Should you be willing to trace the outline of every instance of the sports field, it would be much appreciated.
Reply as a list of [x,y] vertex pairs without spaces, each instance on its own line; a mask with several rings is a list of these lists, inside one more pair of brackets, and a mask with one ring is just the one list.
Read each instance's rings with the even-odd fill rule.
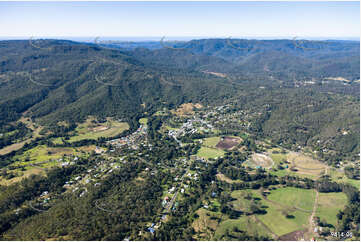
[[220,139],[220,137],[211,137],[203,139],[202,147],[203,146],[205,146],[215,148],[218,143],[219,143]]
[[221,157],[224,155],[224,151],[222,150],[202,146],[198,151],[196,155],[199,157],[205,158],[205,159]]

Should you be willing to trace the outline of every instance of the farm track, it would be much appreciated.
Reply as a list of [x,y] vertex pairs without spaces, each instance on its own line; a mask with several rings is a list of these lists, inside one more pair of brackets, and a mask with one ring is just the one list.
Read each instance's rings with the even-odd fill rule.
[[318,203],[319,193],[316,189],[316,194],[314,204],[312,213],[309,219],[309,233],[310,235],[313,234],[314,228],[314,224],[313,220],[317,209]]

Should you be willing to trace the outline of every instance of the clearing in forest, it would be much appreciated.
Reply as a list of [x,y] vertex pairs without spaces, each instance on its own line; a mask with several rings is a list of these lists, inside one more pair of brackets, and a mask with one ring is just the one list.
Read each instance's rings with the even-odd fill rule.
[[222,137],[220,141],[217,143],[216,147],[222,149],[231,149],[237,145],[241,142],[241,138],[237,137],[233,137],[225,136],[227,137]]
[[32,130],[32,137],[30,138],[28,138],[20,142],[9,145],[0,149],[0,155],[4,155],[9,153],[20,149],[27,143],[29,143],[36,138],[41,136],[40,133],[43,127],[32,122],[30,118],[26,118],[23,116],[18,120],[28,126],[26,127]]
[[254,153],[251,158],[244,163],[247,166],[249,166],[253,168],[264,168],[268,169],[272,167],[274,164],[273,160],[267,155],[266,154]]
[[181,105],[180,106],[180,107],[175,110],[171,110],[172,113],[178,116],[183,116],[189,114],[193,114],[194,112],[194,108],[196,108],[198,109],[203,107],[202,104],[198,103],[195,104],[191,103],[185,103]]
[[120,134],[124,131],[128,129],[129,129],[129,125],[125,122],[119,122],[114,120],[110,118],[107,118],[107,121],[103,123],[99,123],[94,120],[94,118],[90,117],[86,120],[86,121],[78,126],[75,131],[74,136],[70,137],[69,142],[73,142],[82,140],[87,139],[97,139],[101,137],[113,137]]

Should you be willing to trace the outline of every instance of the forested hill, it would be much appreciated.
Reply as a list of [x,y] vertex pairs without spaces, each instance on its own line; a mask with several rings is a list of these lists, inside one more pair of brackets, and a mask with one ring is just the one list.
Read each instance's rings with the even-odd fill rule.
[[145,112],[154,110],[158,105],[176,106],[184,102],[195,101],[206,103],[211,100],[216,100],[226,94],[231,94],[233,90],[231,86],[227,84],[227,80],[199,72],[184,72],[184,70],[171,69],[148,66],[125,52],[118,50],[111,50],[93,45],[89,45],[68,41],[47,40],[38,42],[20,41],[0,41],[0,102],[0,114],[2,122],[16,120],[23,112],[28,111],[29,115],[35,118],[41,117],[48,122],[62,120],[77,121],[91,114],[102,116],[115,116],[121,118],[126,118]]
[[[19,119],[23,115],[33,118],[36,122],[46,126],[54,126],[60,121],[64,120],[74,124],[83,120],[89,115],[100,117],[114,117],[128,122],[131,127],[136,127],[139,117],[150,115],[164,107],[172,109],[183,103],[198,102],[206,106],[215,104],[236,103],[237,108],[252,109],[252,113],[260,113],[259,117],[252,121],[252,131],[261,136],[268,136],[278,143],[298,143],[304,145],[318,142],[323,140],[344,156],[350,153],[358,154],[359,140],[359,43],[346,41],[324,42],[297,42],[290,40],[277,40],[271,41],[211,39],[209,40],[196,40],[171,46],[166,45],[161,49],[116,49],[100,45],[62,40],[18,41],[0,41],[0,126]],[[349,136],[342,135],[341,130],[348,130]]]
[[[152,59],[153,63],[166,64],[172,63],[181,66],[180,61],[183,60],[183,67],[189,67],[194,65],[195,60],[188,60],[195,57],[199,59],[199,55],[203,56],[203,60],[198,60],[199,66],[214,71],[218,71],[223,70],[250,76],[250,75],[262,77],[266,78],[270,76],[277,78],[287,79],[292,78],[311,78],[340,77],[350,80],[359,80],[360,52],[360,45],[358,41],[350,41],[332,40],[326,41],[286,40],[257,40],[235,39],[203,39],[186,42],[171,42],[161,41],[158,43],[159,49],[154,49],[155,43],[151,44],[147,42],[130,45],[129,42],[111,45],[131,49],[130,46],[139,48],[135,53],[139,58],[144,57],[144,50],[138,47],[148,48],[152,49],[152,56],[158,57]],[[215,61],[219,62],[221,66],[212,65],[204,56],[212,57],[216,57]],[[222,65],[220,58],[228,63],[228,66]],[[176,53],[180,58],[175,59]],[[165,53],[176,52],[170,55]]]

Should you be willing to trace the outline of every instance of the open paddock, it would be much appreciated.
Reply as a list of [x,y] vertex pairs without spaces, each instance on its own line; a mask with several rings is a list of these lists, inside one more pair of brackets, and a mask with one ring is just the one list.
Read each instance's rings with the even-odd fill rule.
[[115,121],[111,118],[107,118],[107,121],[104,123],[98,124],[100,123],[95,122],[95,118],[89,117],[84,123],[80,124],[79,125],[76,129],[72,137],[70,137],[69,142],[73,142],[80,141],[86,139],[97,139],[101,137],[113,137],[120,134],[124,131],[128,129],[129,129],[129,125],[125,122],[121,122]]

